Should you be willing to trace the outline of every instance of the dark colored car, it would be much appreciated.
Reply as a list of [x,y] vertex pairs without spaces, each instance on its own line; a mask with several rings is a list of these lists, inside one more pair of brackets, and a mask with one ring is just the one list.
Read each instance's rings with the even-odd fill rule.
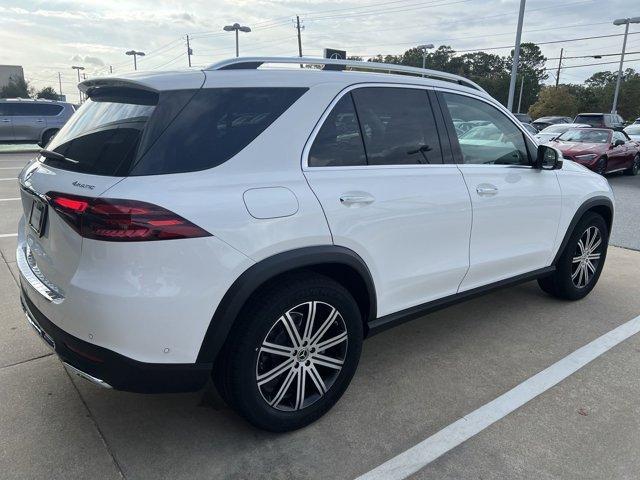
[[528,114],[524,113],[514,113],[513,115],[521,122],[524,124],[530,124],[532,123],[532,119]]
[[629,175],[637,175],[640,170],[640,144],[630,139],[626,133],[609,129],[583,128],[570,130],[562,134],[549,144],[562,152],[565,159],[575,161],[596,172],[602,174],[621,171]]
[[574,118],[574,123],[581,123],[589,125],[596,128],[608,128],[616,130],[621,130],[625,125],[624,121],[620,115],[604,113],[580,113]]
[[533,126],[540,131],[541,130],[551,125],[565,123],[585,123],[583,122],[573,122],[570,117],[560,116],[548,116],[539,118],[532,123]]

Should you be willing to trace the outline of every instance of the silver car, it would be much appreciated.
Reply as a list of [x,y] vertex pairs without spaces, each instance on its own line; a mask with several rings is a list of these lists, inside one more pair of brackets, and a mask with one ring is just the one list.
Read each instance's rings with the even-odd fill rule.
[[35,143],[44,147],[73,114],[75,110],[74,105],[66,102],[38,99],[19,99],[0,99],[0,143]]

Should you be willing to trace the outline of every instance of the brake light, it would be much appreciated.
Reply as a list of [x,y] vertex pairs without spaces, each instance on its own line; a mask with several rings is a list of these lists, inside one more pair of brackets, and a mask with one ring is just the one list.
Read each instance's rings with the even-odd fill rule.
[[204,237],[212,235],[208,232],[178,215],[162,207],[144,202],[131,200],[83,197],[53,192],[49,192],[47,196],[51,207],[73,228],[84,238],[108,241],[140,241],[163,240]]

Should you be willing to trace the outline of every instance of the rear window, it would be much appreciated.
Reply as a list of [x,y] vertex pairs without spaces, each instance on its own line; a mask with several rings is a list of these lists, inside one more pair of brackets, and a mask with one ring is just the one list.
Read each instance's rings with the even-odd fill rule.
[[54,116],[59,114],[63,109],[62,105],[50,104],[26,103],[12,103],[7,105],[9,108],[10,115],[17,116]]
[[108,90],[86,101],[49,144],[48,149],[66,156],[70,161],[55,160],[47,158],[43,160],[45,164],[68,170],[98,175],[125,175],[133,162],[144,131],[158,101],[158,94],[132,90],[121,89],[116,92]]
[[585,124],[592,126],[599,126],[604,124],[604,119],[603,115],[579,115],[575,117],[574,123],[578,123]]
[[307,88],[232,88],[172,91],[159,93],[125,88],[110,89],[104,88],[93,93],[49,145],[49,149],[61,154],[74,162],[44,159],[45,163],[63,169],[98,175],[118,176],[178,173],[201,170],[214,167],[231,158],[250,143],[303,94]]

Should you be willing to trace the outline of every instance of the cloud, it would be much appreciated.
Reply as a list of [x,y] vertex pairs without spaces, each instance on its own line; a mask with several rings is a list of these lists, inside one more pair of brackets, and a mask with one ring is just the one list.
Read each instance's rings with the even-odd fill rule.
[[105,66],[105,62],[101,59],[99,57],[91,56],[85,56],[75,55],[70,59],[74,62],[78,62],[95,66],[100,67]]

